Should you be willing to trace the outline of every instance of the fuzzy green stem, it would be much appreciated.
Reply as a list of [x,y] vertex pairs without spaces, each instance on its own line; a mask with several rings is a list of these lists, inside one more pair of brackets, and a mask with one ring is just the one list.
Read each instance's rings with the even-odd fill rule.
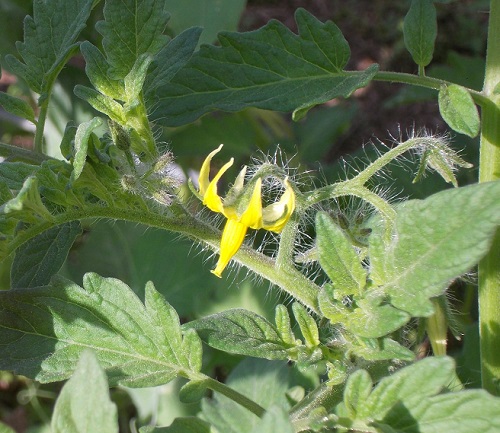
[[[495,395],[500,395],[500,252],[500,230],[498,230],[493,240],[490,252],[479,262],[479,309],[480,343],[482,383],[483,388]],[[500,85],[500,0],[491,0],[490,5],[490,11],[485,78],[483,90],[484,95],[490,98],[490,103],[483,105],[481,135],[479,181],[486,182],[500,179],[500,95],[495,93],[495,88]]]
[[35,134],[34,145],[34,150],[39,153],[43,153],[43,143],[44,129],[46,121],[48,111],[50,96],[49,92],[48,95],[40,107],[39,115],[37,121]]
[[261,406],[252,400],[240,393],[220,382],[212,378],[205,379],[207,384],[208,388],[221,394],[229,398],[247,409],[256,415],[256,416],[261,417],[265,414],[266,410]]
[[[436,90],[440,90],[441,86],[446,86],[452,84],[451,82],[423,75],[419,75],[387,71],[378,71],[374,77],[374,81],[378,81],[396,83],[411,85]],[[467,88],[476,104],[483,106],[484,104],[488,104],[488,98],[481,92],[468,88]]]
[[[106,218],[133,222],[182,234],[206,245],[215,250],[220,246],[220,232],[211,226],[188,214],[175,218],[143,210],[123,209],[100,206],[90,206],[77,210],[71,211],[55,216],[51,221],[47,221],[20,232],[9,246],[10,250],[13,251],[26,241],[52,227],[71,221],[92,218]],[[234,259],[292,296],[314,313],[320,314],[316,298],[320,288],[300,272],[290,263],[277,266],[275,260],[248,247],[241,247]]]

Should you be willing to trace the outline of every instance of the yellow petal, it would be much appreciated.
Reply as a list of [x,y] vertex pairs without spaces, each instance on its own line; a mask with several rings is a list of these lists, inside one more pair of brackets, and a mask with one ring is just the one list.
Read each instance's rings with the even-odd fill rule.
[[219,152],[223,146],[222,143],[218,148],[211,152],[205,159],[200,170],[199,179],[199,191],[202,197],[204,196],[207,190],[210,183],[209,177],[210,171],[210,166],[213,156]]
[[286,224],[295,209],[295,194],[287,179],[284,180],[285,190],[279,201],[264,208],[262,212],[263,228],[269,231],[280,233]]
[[253,190],[252,195],[248,203],[247,207],[241,216],[239,220],[241,223],[253,229],[258,229],[262,228],[262,202],[261,191],[262,181],[259,177],[256,182]]
[[[204,195],[202,192],[203,200],[203,204],[213,211],[223,213],[223,207],[222,200],[217,192],[217,183],[224,173],[232,166],[234,160],[232,157],[231,160],[222,167],[218,172],[212,181],[211,181],[206,189]],[[201,188],[200,191],[201,194]]]
[[218,262],[215,269],[210,272],[214,273],[216,276],[221,277],[222,272],[243,243],[248,226],[233,219],[227,219],[222,235],[220,247],[220,254]]

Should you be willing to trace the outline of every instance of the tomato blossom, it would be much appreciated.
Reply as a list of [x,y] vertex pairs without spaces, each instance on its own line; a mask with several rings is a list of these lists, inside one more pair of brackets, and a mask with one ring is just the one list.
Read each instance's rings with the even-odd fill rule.
[[215,212],[223,214],[227,219],[223,231],[220,246],[220,256],[215,269],[211,271],[219,278],[229,262],[242,245],[248,228],[255,229],[263,229],[277,233],[281,232],[295,209],[295,194],[287,178],[282,181],[285,190],[278,201],[265,207],[262,206],[262,177],[254,177],[245,186],[244,181],[247,167],[243,167],[225,198],[219,196],[217,190],[217,184],[222,176],[234,162],[233,158],[221,167],[213,179],[209,179],[211,159],[222,149],[221,145],[209,154],[202,165],[199,176],[199,197],[205,206]]

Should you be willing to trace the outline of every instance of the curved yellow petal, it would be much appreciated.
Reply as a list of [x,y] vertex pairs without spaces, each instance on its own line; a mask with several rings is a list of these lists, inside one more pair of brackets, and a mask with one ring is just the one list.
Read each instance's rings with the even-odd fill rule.
[[222,143],[218,148],[211,152],[205,159],[200,170],[199,179],[199,191],[201,196],[204,196],[207,190],[210,183],[209,177],[210,171],[210,167],[211,161],[214,155],[218,153],[222,149],[223,145]]
[[241,246],[244,240],[248,228],[249,227],[233,219],[228,219],[223,230],[220,246],[220,254],[218,262],[215,269],[211,271],[214,274],[220,278],[223,270],[224,270],[231,259]]
[[283,229],[295,209],[295,194],[287,178],[284,180],[285,190],[279,201],[264,208],[262,212],[263,225],[261,226],[266,230],[280,233]]
[[234,160],[232,157],[218,172],[212,181],[211,181],[206,189],[204,194],[202,194],[203,198],[203,204],[207,206],[210,209],[215,212],[223,213],[223,206],[221,197],[217,194],[217,183],[225,172],[232,166]]
[[261,193],[262,181],[259,177],[256,182],[250,199],[246,209],[241,216],[239,220],[241,223],[253,229],[258,229],[262,228],[262,198]]

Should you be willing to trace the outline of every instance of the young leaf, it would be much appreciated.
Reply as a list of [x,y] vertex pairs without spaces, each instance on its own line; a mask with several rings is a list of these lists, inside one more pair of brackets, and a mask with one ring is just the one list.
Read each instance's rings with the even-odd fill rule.
[[432,305],[429,299],[443,293],[451,280],[470,270],[490,248],[491,238],[500,223],[500,182],[489,182],[440,192],[424,200],[409,201],[398,209],[393,236],[388,244],[385,240],[385,235],[381,226],[376,227],[370,238],[370,250],[371,278],[376,285],[384,286],[384,291],[390,296],[392,305],[415,316],[427,316],[433,313]]
[[21,162],[11,162],[3,161],[0,165],[0,180],[4,181],[10,189],[15,190],[19,190],[23,187],[24,182],[29,176],[34,175],[39,168],[39,166],[28,164]]
[[292,346],[295,345],[296,340],[291,328],[290,317],[287,309],[284,305],[280,304],[276,307],[275,317],[275,321],[277,330],[283,342]]
[[87,155],[88,143],[91,138],[92,131],[101,125],[102,125],[102,121],[99,117],[95,117],[91,120],[80,124],[77,129],[75,137],[75,154],[73,160],[73,170],[70,179],[70,183],[73,184],[78,179],[82,172],[86,161]]
[[416,407],[407,408],[397,404],[379,424],[389,425],[397,431],[417,431],[423,433],[431,433],[449,431],[456,433],[468,433],[472,432],[493,433],[500,431],[500,398],[495,397],[483,390],[469,390],[461,392],[449,393],[421,399]]
[[87,102],[96,110],[105,114],[114,121],[120,124],[125,124],[125,114],[121,104],[109,97],[91,88],[81,85],[75,85],[74,92],[76,96]]
[[0,105],[8,112],[14,115],[25,119],[35,124],[36,124],[35,115],[33,109],[25,100],[15,97],[4,92],[0,92]]
[[435,6],[432,0],[412,0],[410,8],[404,20],[404,41],[407,48],[416,64],[422,67],[426,66],[432,61],[435,40],[437,35],[437,23]]
[[355,417],[358,409],[363,405],[372,391],[373,383],[369,374],[364,370],[358,370],[348,377],[344,393],[344,404],[351,417]]
[[34,0],[33,5],[33,17],[27,16],[24,21],[24,42],[18,42],[16,46],[24,62],[23,63],[11,55],[7,55],[5,59],[8,66],[15,74],[25,79],[31,89],[41,94],[49,90],[45,87],[53,80],[77,45],[75,43],[90,14],[93,0]]
[[143,54],[156,55],[166,44],[169,38],[163,33],[170,15],[166,12],[165,2],[158,0],[107,0],[104,7],[104,21],[99,21],[96,27],[103,37],[103,45],[110,68],[109,77],[113,79],[123,79],[132,69],[137,59]]
[[147,74],[144,86],[144,92],[146,99],[151,100],[151,105],[154,105],[155,99],[155,92],[158,87],[169,82],[182,67],[189,61],[197,46],[202,29],[198,27],[194,27],[186,30],[181,33],[173,39],[159,52],[155,56]]
[[478,110],[469,92],[464,87],[454,84],[446,86],[442,86],[438,95],[439,109],[442,117],[451,128],[457,132],[473,137],[478,136],[480,125],[480,120]]
[[315,347],[320,344],[319,335],[319,331],[317,325],[315,321],[308,313],[304,307],[300,303],[295,302],[292,306],[293,312],[299,326],[307,347]]
[[52,433],[85,433],[89,432],[98,433],[118,433],[118,419],[116,406],[110,399],[106,374],[99,364],[95,355],[90,351],[84,351],[81,356],[73,375],[63,387],[55,405],[51,425]]
[[377,338],[382,337],[400,328],[410,320],[410,314],[395,308],[387,304],[380,305],[378,301],[374,301],[365,299],[357,300],[357,307],[347,316],[345,326],[347,329],[356,335],[367,338]]
[[296,111],[298,118],[313,106],[340,96],[347,97],[355,90],[366,85],[373,77],[377,70],[376,64],[362,72],[347,72],[343,70],[349,60],[350,52],[349,47],[338,27],[330,21],[322,23],[303,9],[298,9],[295,16],[299,32],[297,36],[281,23],[273,20],[259,30],[245,33],[220,32],[219,37],[220,46],[202,46],[168,84],[158,89],[158,107],[152,115],[152,119],[168,126],[176,126],[191,122],[211,110],[238,111],[250,106],[279,111]]
[[264,318],[250,311],[242,309],[234,309],[225,311],[184,324],[182,329],[192,329],[196,330],[201,339],[211,346],[226,352],[270,359],[284,360],[288,359],[287,349],[291,346],[284,343],[274,326]]
[[63,264],[74,241],[81,232],[81,225],[79,221],[74,221],[53,227],[38,235],[28,241],[16,250],[16,254],[11,269],[11,288],[30,288],[42,286],[48,284],[53,275],[57,273]]
[[82,288],[71,282],[61,279],[54,281],[50,286],[33,289],[22,289],[0,292],[0,369],[12,370],[42,382],[62,380],[70,376],[81,353],[86,349],[92,349],[107,372],[111,385],[120,384],[133,387],[147,387],[167,383],[181,372],[197,373],[192,370],[192,365],[200,365],[201,361],[188,360],[188,351],[193,349],[193,341],[186,344],[183,339],[177,314],[155,289],[151,283],[146,285],[145,304],[141,302],[130,288],[119,280],[101,277],[95,274],[85,274]]
[[85,59],[85,72],[95,89],[104,95],[114,99],[119,99],[123,98],[124,90],[124,86],[123,81],[110,78],[107,70],[109,66],[104,56],[100,50],[88,41],[84,41],[80,46],[80,50]]
[[429,357],[400,370],[392,375],[388,376],[381,380],[371,394],[365,400],[363,405],[358,406],[357,415],[359,419],[369,418],[379,420],[383,419],[392,407],[397,403],[403,403],[406,407],[411,407],[423,400],[440,392],[451,382],[454,372],[454,361],[448,357]]
[[352,353],[368,361],[400,360],[405,361],[413,361],[416,355],[410,350],[390,338],[368,339],[362,339],[357,337],[351,349]]
[[124,81],[126,102],[132,103],[138,98],[142,90],[143,85],[145,80],[148,69],[153,59],[149,54],[145,53],[140,55],[137,59],[129,73],[125,76]]
[[349,240],[340,227],[337,226],[327,214],[323,212],[319,212],[316,217],[316,225],[317,237],[316,242],[320,265],[325,271],[332,282],[335,290],[343,296],[356,295],[361,293],[366,283],[366,272],[361,263],[360,259]]
[[167,427],[160,427],[146,426],[139,429],[139,433],[216,433],[207,422],[195,417],[184,417],[180,418],[176,418],[171,425]]
[[[231,373],[227,379],[227,385],[259,404],[264,408],[269,408],[276,406],[287,409],[289,404],[285,394],[288,388],[290,369],[284,362],[272,362],[260,359],[254,359],[248,358],[241,362]],[[202,401],[202,410],[203,418],[212,424],[218,431],[226,433],[255,433],[262,420],[232,400],[216,392],[212,400],[206,399]]]

